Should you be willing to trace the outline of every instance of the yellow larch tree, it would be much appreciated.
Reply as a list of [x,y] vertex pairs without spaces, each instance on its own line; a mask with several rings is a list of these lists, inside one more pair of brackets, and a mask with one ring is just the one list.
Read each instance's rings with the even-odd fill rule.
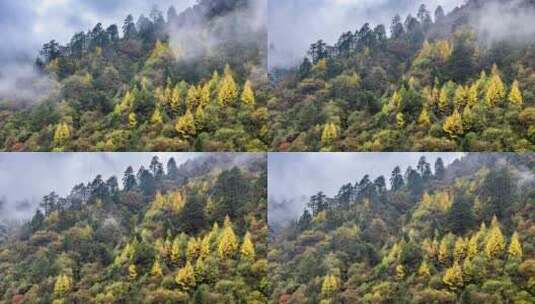
[[186,100],[187,106],[190,111],[194,111],[200,104],[201,94],[201,88],[194,85],[191,85],[188,90]]
[[338,137],[338,133],[337,128],[335,124],[331,122],[332,123],[328,123],[324,126],[321,138],[321,141],[322,147],[328,147],[332,145]]
[[244,87],[241,95],[241,99],[242,103],[246,104],[251,106],[255,104],[255,96],[254,91],[253,91],[251,82],[248,80],[247,80],[244,85]]
[[202,259],[203,259],[207,258],[210,254],[210,238],[208,233],[202,240],[200,245],[199,254],[199,258]]
[[237,100],[238,96],[238,92],[236,84],[229,66],[227,65],[225,69],[225,72],[218,91],[217,98],[218,96],[218,101],[221,106],[232,105]]
[[397,127],[401,129],[402,128],[405,126],[405,121],[404,116],[402,112],[400,112],[396,114],[396,123]]
[[67,143],[71,136],[71,134],[69,126],[66,122],[61,122],[63,123],[58,124],[55,130],[54,135],[54,142],[56,146],[63,146]]
[[189,291],[191,288],[195,287],[196,283],[195,273],[193,268],[190,262],[188,261],[185,266],[178,271],[175,277],[175,281],[181,289],[181,290],[185,291]]
[[156,125],[161,124],[163,123],[163,119],[160,108],[158,107],[156,107],[155,110],[152,115],[150,120],[152,124]]
[[464,134],[464,130],[462,118],[460,114],[456,109],[453,113],[452,115],[448,116],[444,122],[443,127],[443,129],[450,137],[455,138]]
[[189,261],[193,261],[195,260],[199,257],[200,253],[202,240],[192,237],[188,241],[186,249],[186,256],[188,260]]
[[180,262],[181,259],[184,255],[182,249],[181,243],[179,238],[177,236],[173,241],[173,242],[171,246],[170,255],[171,262],[176,265]]
[[188,109],[184,115],[178,119],[176,124],[175,127],[176,132],[183,138],[188,138],[195,135],[196,133],[196,128],[194,118],[190,110]]
[[172,112],[176,115],[180,112],[182,104],[182,92],[181,87],[178,83],[173,89],[171,95],[170,94],[169,106]]
[[471,259],[475,257],[478,254],[479,250],[478,246],[479,238],[477,233],[470,238],[470,239],[467,244],[467,258]]
[[515,233],[512,235],[511,242],[509,246],[508,253],[510,257],[518,258],[522,258],[523,254],[522,246],[517,232],[513,232]]
[[227,215],[223,231],[219,241],[217,251],[218,249],[218,254],[221,259],[226,259],[231,257],[235,255],[238,249],[238,241],[235,234],[229,219]]
[[460,261],[465,258],[466,255],[467,243],[464,238],[460,237],[458,237],[454,245],[454,249],[453,254],[455,261]]
[[135,112],[131,112],[128,116],[128,126],[131,130],[132,129],[136,128],[137,124],[138,124],[137,119]]
[[477,84],[475,83],[473,84],[472,84],[468,90],[467,95],[467,104],[470,108],[471,107],[478,103],[479,99],[479,89]]
[[255,256],[255,247],[251,239],[251,235],[248,231],[245,235],[240,251],[241,257],[242,257],[249,260],[254,260]]
[[421,264],[418,269],[418,275],[422,277],[428,277],[431,275],[430,268],[426,260],[424,260]]
[[449,246],[448,241],[446,237],[443,237],[441,241],[439,246],[438,257],[439,262],[443,264],[447,264],[449,262],[450,254]]
[[485,97],[487,104],[491,106],[495,106],[504,100],[506,94],[505,91],[505,87],[503,82],[500,76],[496,65],[494,65],[492,71],[491,77],[488,85]]
[[431,125],[431,119],[427,109],[424,107],[421,112],[419,116],[417,121],[419,125],[424,126],[422,127],[427,127]]
[[452,289],[457,289],[463,286],[464,285],[463,274],[462,269],[457,261],[452,265],[453,266],[446,270],[443,276],[443,282],[447,285]]
[[445,85],[441,88],[438,101],[438,107],[441,113],[445,114],[449,112],[449,107],[450,101],[449,90],[447,86]]
[[522,105],[523,103],[523,98],[522,93],[519,87],[519,84],[517,80],[515,80],[512,85],[508,98],[509,102],[516,105]]
[[163,273],[160,262],[160,258],[158,257],[157,257],[154,262],[150,272],[153,277],[162,277],[163,275]]
[[490,258],[494,258],[498,257],[504,253],[506,244],[505,245],[505,240],[500,228],[497,218],[494,215],[492,222],[490,230],[487,236],[485,247],[485,251],[486,255]]
[[337,278],[335,275],[329,274],[324,279],[322,284],[321,293],[321,297],[324,299],[329,299],[333,297],[335,295],[339,288],[339,283]]
[[456,108],[460,110],[464,108],[468,103],[469,88],[465,88],[464,86],[460,85],[456,88],[454,99],[455,104]]
[[136,279],[138,275],[136,266],[133,264],[132,264],[128,266],[128,279],[132,281],[136,280]]
[[56,279],[54,286],[54,292],[55,296],[60,298],[65,296],[72,288],[72,280],[69,276],[65,274],[60,274]]
[[405,269],[403,265],[402,264],[398,264],[395,269],[396,275],[397,280],[401,280],[400,281],[404,279],[406,275]]

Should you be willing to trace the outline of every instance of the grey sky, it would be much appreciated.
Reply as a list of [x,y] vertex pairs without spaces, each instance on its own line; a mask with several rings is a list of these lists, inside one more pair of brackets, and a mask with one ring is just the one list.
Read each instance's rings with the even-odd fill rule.
[[369,174],[372,180],[379,176],[384,175],[388,179],[394,167],[399,165],[404,173],[408,166],[415,168],[420,157],[425,156],[428,162],[433,165],[437,158],[441,157],[446,165],[458,158],[462,157],[463,153],[269,153],[268,158],[268,196],[270,202],[275,200],[279,203],[284,200],[291,201],[292,206],[284,206],[282,210],[274,210],[270,204],[269,218],[271,222],[278,221],[278,217],[284,217],[283,221],[298,217],[303,210],[306,200],[312,195],[320,191],[331,197],[335,195],[341,186],[349,182],[353,184],[361,179],[365,174]]
[[310,44],[320,39],[332,43],[343,33],[350,30],[354,31],[365,23],[368,22],[374,25],[379,24],[384,24],[388,27],[393,16],[399,13],[404,21],[405,16],[410,13],[416,15],[419,5],[424,3],[432,14],[438,5],[442,5],[446,12],[464,3],[466,0],[270,0],[269,9],[269,41],[270,47],[269,59],[271,67],[282,67],[294,64],[303,59]]
[[[153,156],[157,155],[165,166],[170,157],[174,157],[178,165],[189,159],[199,155],[199,153],[0,153],[0,198],[7,198],[8,204],[7,209],[13,211],[13,204],[18,201],[29,200],[33,203],[37,203],[42,196],[53,191],[63,196],[69,193],[73,186],[82,182],[92,181],[96,175],[101,174],[105,180],[114,175],[120,180],[126,168],[131,165],[135,171],[142,165],[148,167]],[[12,215],[18,217],[26,214],[15,214]]]

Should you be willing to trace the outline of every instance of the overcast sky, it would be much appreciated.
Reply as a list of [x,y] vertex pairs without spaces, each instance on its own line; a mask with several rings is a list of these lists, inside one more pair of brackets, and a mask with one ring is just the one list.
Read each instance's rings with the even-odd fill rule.
[[54,39],[62,43],[68,42],[74,33],[91,29],[100,21],[106,27],[113,23],[121,26],[126,16],[131,13],[137,22],[137,17],[141,14],[149,15],[152,6],[156,3],[166,16],[167,9],[173,4],[178,12],[193,4],[195,0],[60,0],[0,0],[0,27],[2,31],[3,41],[0,45],[0,62],[23,56],[36,57],[40,46],[46,42]]
[[333,197],[343,184],[354,183],[361,180],[364,175],[369,174],[372,180],[382,175],[388,180],[394,167],[399,165],[404,173],[408,166],[415,168],[419,159],[423,154],[434,170],[434,163],[438,157],[441,157],[446,165],[461,157],[464,153],[269,153],[268,158],[268,191],[269,201],[274,201],[280,202],[284,200],[291,201],[292,206],[285,206],[280,210],[269,209],[269,217],[271,222],[278,221],[281,217],[283,221],[297,217],[302,213],[306,201],[311,196],[322,190],[328,197]]
[[342,33],[351,30],[353,32],[367,22],[374,24],[385,24],[388,30],[393,15],[400,14],[403,20],[410,13],[415,16],[419,5],[424,3],[432,14],[438,5],[442,5],[447,13],[457,6],[463,4],[466,0],[270,0],[269,9],[270,65],[272,67],[283,67],[292,65],[303,59],[310,44],[320,39],[331,43],[335,42]]
[[92,181],[96,175],[101,174],[105,180],[114,175],[120,180],[124,171],[128,166],[132,166],[136,172],[141,165],[148,167],[153,156],[158,155],[165,168],[166,164],[170,157],[174,157],[178,165],[189,159],[199,155],[198,153],[0,153],[0,198],[7,198],[9,204],[8,209],[12,211],[13,203],[23,200],[29,200],[33,203],[38,202],[42,196],[53,191],[63,196],[69,193],[73,186],[82,182]]

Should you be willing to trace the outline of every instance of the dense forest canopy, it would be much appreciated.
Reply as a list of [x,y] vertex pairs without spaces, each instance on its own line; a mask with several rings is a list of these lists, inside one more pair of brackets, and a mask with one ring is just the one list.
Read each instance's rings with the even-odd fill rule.
[[37,100],[19,100],[0,95],[0,148],[9,151],[115,151],[138,150],[166,151],[201,150],[251,151],[266,150],[267,114],[261,91],[266,82],[265,66],[267,29],[264,24],[265,0],[202,0],[179,14],[172,6],[166,14],[154,7],[147,17],[142,15],[135,21],[132,15],[127,16],[122,24],[105,27],[100,23],[87,32],[76,33],[68,44],[62,45],[53,40],[44,44],[35,65],[43,77],[28,86],[48,84]]
[[114,176],[106,180],[98,174],[92,182],[76,185],[68,196],[62,197],[54,192],[44,196],[38,209],[32,219],[21,227],[7,233],[0,236],[0,303],[260,303],[265,303],[267,295],[266,224],[266,160],[264,155],[243,155],[222,154],[202,156],[178,166],[173,158],[163,165],[156,156],[147,167],[141,166],[137,172],[129,166],[120,179]]
[[322,39],[312,44],[307,56],[299,66],[289,71],[271,71],[273,82],[268,108],[272,116],[270,134],[272,140],[271,149],[282,151],[460,151],[530,151],[535,147],[534,127],[535,31],[529,30],[535,11],[534,1],[492,1],[469,0],[463,5],[446,14],[440,5],[433,13],[423,4],[414,16],[410,13],[404,20],[397,14],[390,25],[371,26],[368,22],[356,30],[343,33],[334,45],[328,45]]
[[535,159],[533,154],[470,154],[446,167],[439,157],[433,166],[423,156],[415,167],[409,166],[404,173],[399,166],[393,169],[391,176],[381,176],[373,180],[367,175],[353,183],[344,184],[333,198],[321,192],[313,195],[301,217],[283,230],[272,235],[268,256],[273,287],[270,303],[533,303],[535,299],[535,241],[534,237],[535,177]]

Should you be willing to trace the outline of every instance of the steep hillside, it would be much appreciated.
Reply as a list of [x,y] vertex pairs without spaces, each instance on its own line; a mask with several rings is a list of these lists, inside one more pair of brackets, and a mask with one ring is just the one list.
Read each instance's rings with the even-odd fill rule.
[[384,176],[371,181],[367,175],[358,182],[342,186],[335,198],[328,198],[321,192],[311,197],[307,208],[299,219],[282,231],[271,236],[269,255],[269,272],[272,279],[272,293],[270,303],[510,303],[533,303],[535,299],[535,179],[535,155],[495,154],[470,154],[444,169],[441,162],[436,162],[434,174],[423,157],[414,170],[410,166],[403,177],[399,166],[393,170],[388,190]]
[[0,303],[266,303],[266,272],[267,268],[266,251],[267,232],[266,217],[266,158],[262,154],[243,156],[227,154],[201,156],[178,167],[174,160],[170,160],[165,171],[156,157],[146,170],[142,166],[136,174],[129,166],[122,179],[122,187],[118,186],[118,180],[114,177],[104,181],[99,174],[91,183],[77,185],[67,197],[60,197],[53,192],[43,198],[41,207],[27,224],[9,234],[9,238],[0,245]]
[[530,22],[535,14],[534,1],[498,0],[483,1],[471,0],[446,15],[441,7],[437,8],[433,17],[425,6],[421,6],[415,17],[408,15],[404,22],[396,15],[390,26],[364,24],[360,29],[343,33],[335,45],[329,45],[321,40],[311,45],[308,55],[300,66],[285,73],[273,71],[274,82],[268,108],[273,116],[270,132],[271,149],[286,151],[527,151],[534,149],[535,95],[533,89],[535,82],[535,32]]
[[265,150],[265,139],[267,115],[262,89],[265,85],[265,47],[267,30],[264,24],[265,0],[203,0],[178,15],[172,6],[165,17],[155,6],[148,17],[141,15],[137,21],[130,14],[121,25],[111,25],[106,28],[100,23],[88,32],[76,33],[68,44],[62,45],[53,40],[44,45],[35,64],[40,77],[18,85],[22,90],[33,88],[38,94],[30,99],[26,93],[13,96],[0,96],[0,149],[8,151],[186,151],[192,150],[217,151]]

